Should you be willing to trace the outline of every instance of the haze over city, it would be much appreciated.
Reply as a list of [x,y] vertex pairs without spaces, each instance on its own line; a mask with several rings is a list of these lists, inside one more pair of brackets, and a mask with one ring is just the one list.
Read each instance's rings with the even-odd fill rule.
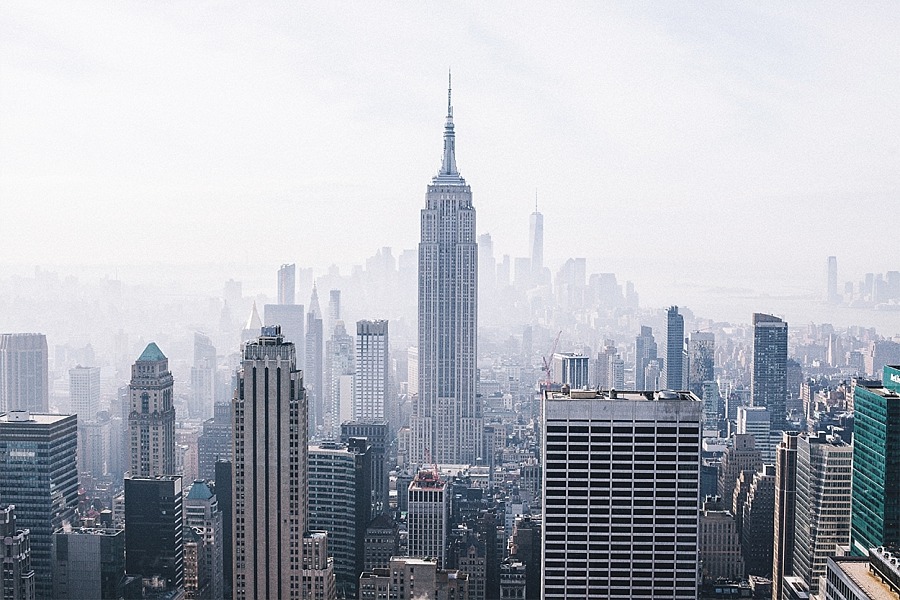
[[401,4],[0,2],[0,597],[6,599],[291,600],[726,600],[888,600],[900,594],[900,257],[895,248],[899,182],[900,10],[890,4],[618,3]]
[[[498,254],[524,255],[527,220],[536,196],[546,218],[548,263],[581,255],[648,288],[679,281],[777,294],[817,289],[824,255],[838,255],[848,280],[893,267],[846,231],[851,223],[876,240],[892,233],[886,211],[898,198],[898,127],[893,100],[900,92],[898,16],[887,4],[776,5],[696,3],[660,7],[636,3],[593,5],[392,5],[373,10],[287,4],[168,4],[4,3],[0,25],[1,190],[4,213],[0,228],[0,262],[7,273],[12,265],[277,264],[289,259],[318,267],[358,264],[379,246],[414,247],[423,179],[436,169],[446,70],[454,71],[461,171],[476,187],[480,231],[492,233]],[[288,240],[284,247],[252,242],[262,238]]]

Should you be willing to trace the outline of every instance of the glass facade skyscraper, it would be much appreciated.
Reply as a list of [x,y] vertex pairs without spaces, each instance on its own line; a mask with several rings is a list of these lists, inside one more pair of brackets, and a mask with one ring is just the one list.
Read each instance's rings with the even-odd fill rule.
[[885,366],[883,385],[857,384],[854,393],[854,409],[855,413],[850,547],[853,554],[866,556],[868,549],[884,545],[900,543],[900,484],[900,421],[900,366]]
[[788,323],[779,318],[768,314],[754,313],[753,318],[754,331],[751,376],[751,406],[768,408],[772,431],[784,431],[786,427],[787,365],[787,351]]

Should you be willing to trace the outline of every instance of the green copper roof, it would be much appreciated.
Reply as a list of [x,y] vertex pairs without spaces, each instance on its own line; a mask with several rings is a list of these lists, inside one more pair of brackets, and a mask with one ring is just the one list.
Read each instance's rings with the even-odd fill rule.
[[152,362],[166,360],[166,356],[161,351],[155,342],[150,342],[138,359],[138,362]]
[[187,499],[209,500],[214,495],[204,480],[196,480],[191,487]]

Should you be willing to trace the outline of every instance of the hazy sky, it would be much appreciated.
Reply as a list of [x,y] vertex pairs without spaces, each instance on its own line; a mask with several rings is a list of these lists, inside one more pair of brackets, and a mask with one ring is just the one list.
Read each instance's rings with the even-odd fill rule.
[[898,267],[897,216],[900,211],[900,9],[896,3],[682,3],[436,3],[12,2],[0,2],[0,263],[55,264],[170,262],[298,263],[319,266],[358,263],[381,246],[414,247],[427,183],[439,168],[448,68],[452,66],[458,165],[473,190],[480,232],[492,233],[498,253],[525,254],[528,216],[538,190],[549,260],[583,255],[628,278],[630,271],[701,272],[712,282],[730,260],[739,279],[744,271],[777,279],[824,270],[826,254],[838,254],[843,278]]

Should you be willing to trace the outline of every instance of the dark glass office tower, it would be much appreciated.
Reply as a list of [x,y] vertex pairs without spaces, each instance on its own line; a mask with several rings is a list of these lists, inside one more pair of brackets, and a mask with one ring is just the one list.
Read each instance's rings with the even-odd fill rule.
[[127,575],[140,577],[145,581],[156,579],[158,583],[149,587],[156,589],[163,588],[168,591],[182,590],[184,584],[182,483],[181,476],[160,476],[153,478],[131,478],[125,480],[126,564]]

